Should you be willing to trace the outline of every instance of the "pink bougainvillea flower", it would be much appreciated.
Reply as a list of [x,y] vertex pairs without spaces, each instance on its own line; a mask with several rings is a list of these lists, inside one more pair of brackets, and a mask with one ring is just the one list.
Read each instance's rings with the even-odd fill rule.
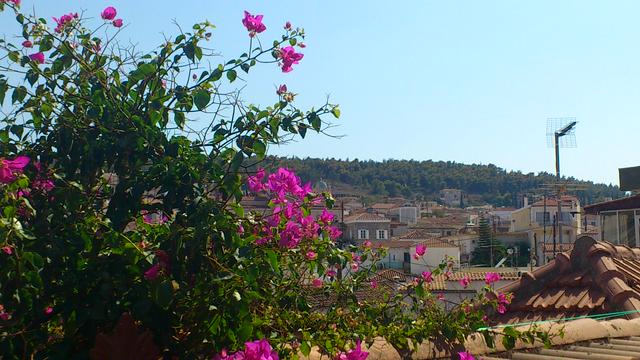
[[9,183],[15,180],[16,175],[21,174],[29,162],[30,158],[26,156],[19,156],[12,160],[8,160],[0,157],[0,183]]
[[157,213],[153,213],[143,212],[143,222],[150,225],[161,225],[165,223],[169,220],[167,216],[162,212]]
[[114,20],[117,14],[117,10],[114,7],[110,6],[108,7],[106,7],[101,13],[101,15],[102,19],[110,21]]
[[342,231],[336,227],[334,226],[329,226],[327,230],[330,239],[335,241],[336,240],[342,235]]
[[378,286],[378,282],[375,280],[374,280],[370,282],[370,285],[372,289],[376,289]]
[[285,31],[286,30],[290,30],[292,29],[292,25],[291,22],[287,21],[284,26]]
[[112,21],[112,25],[117,28],[119,28],[123,26],[123,20],[121,19],[116,19]]
[[32,187],[37,190],[44,192],[48,192],[54,189],[55,185],[53,181],[49,179],[37,179],[32,182]]
[[319,218],[320,222],[321,222],[327,225],[333,222],[334,218],[334,215],[325,209],[324,208]]
[[365,240],[362,245],[365,248],[371,248],[372,246],[372,242],[369,240]]
[[285,229],[281,233],[280,246],[289,248],[291,249],[296,247],[300,242],[302,238],[302,232],[300,226],[296,222],[290,221],[285,225]]
[[284,84],[283,84],[279,86],[276,92],[278,96],[279,95],[283,95],[287,93],[288,91],[287,86]]
[[243,226],[241,223],[238,227],[238,234],[240,234],[240,235],[244,234],[245,231]]
[[300,53],[296,53],[294,48],[290,45],[279,50],[279,57],[281,61],[281,66],[282,72],[288,73],[292,71],[292,65],[299,64],[299,61],[305,56]]
[[29,55],[29,59],[39,64],[44,64],[45,60],[45,56],[44,53],[40,52],[36,52],[38,53],[31,54]]
[[78,13],[71,13],[63,15],[59,18],[55,18],[55,17],[51,18],[56,22],[57,25],[55,29],[55,32],[60,33],[64,30],[64,28],[74,20],[79,18]]
[[458,352],[459,360],[475,360],[475,357],[470,353],[465,351],[463,352]]
[[500,280],[501,278],[500,274],[499,274],[495,272],[487,272],[485,276],[485,283],[488,285],[490,285]]
[[306,256],[307,260],[312,261],[316,259],[317,258],[317,254],[316,253],[312,251],[308,251],[306,254]]
[[426,251],[426,246],[423,244],[418,244],[416,247],[416,252],[414,256],[414,257],[416,260],[421,258],[421,257],[425,255]]
[[0,320],[6,321],[11,319],[11,315],[8,313],[4,312],[0,312]]
[[425,271],[421,273],[423,280],[427,283],[431,283],[433,280],[432,273],[429,271]]
[[0,3],[12,3],[16,6],[19,6],[21,4],[21,0],[0,0]]
[[50,306],[45,308],[44,313],[45,315],[49,315],[53,313],[54,310],[53,307]]
[[154,264],[154,265],[150,267],[147,271],[144,272],[144,278],[151,281],[157,279],[161,273],[161,268],[160,264]]
[[27,40],[24,40],[26,41],[22,42],[22,46],[26,48],[30,48],[34,45],[33,44],[31,41]]
[[470,279],[468,275],[465,275],[464,277],[459,280],[459,284],[464,288],[466,289],[470,284]]
[[338,358],[341,360],[366,360],[369,354],[368,352],[362,350],[361,345],[361,341],[357,340],[355,349],[352,349],[345,353],[340,354]]
[[249,176],[247,179],[247,184],[250,191],[256,193],[264,190],[264,186],[262,183],[262,181],[265,176],[265,171],[263,168],[259,168],[256,173],[255,176]]
[[507,311],[507,309],[505,305],[503,304],[498,304],[496,310],[497,312],[501,314],[505,314]]
[[438,300],[444,301],[445,297],[443,293],[438,293],[436,297],[437,297]]
[[258,33],[260,33],[266,30],[266,26],[262,23],[263,15],[252,15],[248,12],[244,10],[244,17],[242,23],[246,28],[249,32],[249,37],[254,37]]
[[338,274],[337,273],[334,269],[328,269],[325,271],[325,275],[329,277],[334,277]]
[[244,360],[279,360],[277,352],[273,350],[267,339],[262,339],[251,342],[246,342],[244,352]]
[[12,255],[13,251],[11,246],[5,246],[1,248],[2,252],[3,252],[7,255]]
[[312,280],[312,283],[313,287],[318,288],[322,288],[323,284],[323,280],[319,278],[316,278]]
[[306,44],[304,42],[300,42],[296,45],[299,46],[301,48],[306,48]]
[[354,272],[359,270],[359,266],[360,266],[358,262],[351,262],[350,265],[352,271],[354,271]]

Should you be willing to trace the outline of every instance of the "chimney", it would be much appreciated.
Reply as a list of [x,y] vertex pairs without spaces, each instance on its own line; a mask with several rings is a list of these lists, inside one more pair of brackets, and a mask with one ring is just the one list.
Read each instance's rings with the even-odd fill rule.
[[523,207],[527,207],[529,205],[528,202],[528,197],[525,195],[524,194],[523,201]]

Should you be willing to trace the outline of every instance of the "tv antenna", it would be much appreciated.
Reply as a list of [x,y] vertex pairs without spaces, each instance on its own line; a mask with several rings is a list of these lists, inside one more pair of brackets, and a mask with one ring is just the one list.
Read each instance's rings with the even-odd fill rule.
[[[559,148],[576,148],[575,128],[577,122],[575,117],[562,117],[560,118],[547,118],[547,147],[555,147],[556,179],[557,187],[556,192],[557,196],[556,200],[557,204],[557,208],[556,219],[558,239],[561,244],[563,243],[562,222],[562,195],[567,185],[561,184]],[[553,255],[555,259],[557,251],[556,238],[554,235],[553,242]]]

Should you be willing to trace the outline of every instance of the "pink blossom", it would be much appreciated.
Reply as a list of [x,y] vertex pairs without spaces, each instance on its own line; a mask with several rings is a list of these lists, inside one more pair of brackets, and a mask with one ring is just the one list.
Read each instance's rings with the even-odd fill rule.
[[296,222],[290,221],[285,225],[285,229],[281,231],[280,238],[281,236],[280,242],[280,246],[290,248],[295,248],[300,242],[302,238],[302,232],[300,226]]
[[8,160],[0,157],[0,183],[9,183],[15,180],[16,175],[21,174],[29,162],[30,161],[29,157],[25,156],[19,156],[12,160]]
[[279,86],[276,92],[278,96],[279,95],[284,95],[288,90],[286,85],[284,84],[283,84]]
[[466,289],[469,285],[470,283],[470,279],[468,275],[465,275],[464,277],[459,280],[459,284],[464,288]]
[[259,245],[264,245],[268,243],[271,239],[270,237],[262,237],[257,239],[256,238],[255,244],[261,246]]
[[317,258],[317,254],[311,250],[307,252],[306,255],[307,260],[312,261],[316,259]]
[[241,223],[238,227],[237,231],[239,232],[237,233],[241,235],[244,234],[245,231],[243,226]]
[[55,187],[54,183],[52,180],[48,179],[37,179],[32,182],[32,187],[37,190],[39,190],[43,192],[48,192],[54,189]]
[[26,41],[22,42],[22,46],[26,48],[30,48],[34,45],[33,44],[31,41],[27,40],[24,40]]
[[291,22],[287,21],[284,26],[285,31],[286,30],[290,30],[292,29],[292,25]]
[[147,271],[144,272],[144,278],[151,281],[157,279],[159,276],[162,270],[160,265],[158,264],[154,264],[154,265],[150,267]]
[[490,285],[500,280],[501,278],[501,277],[498,273],[494,272],[487,272],[485,276],[485,283],[488,285]]
[[260,33],[266,30],[266,26],[262,23],[263,15],[257,15],[253,16],[248,12],[244,10],[244,17],[242,23],[246,28],[249,32],[249,37],[255,37],[256,33]]
[[165,223],[169,220],[167,216],[162,212],[153,213],[143,212],[143,222],[150,225],[161,225]]
[[437,295],[437,299],[443,301],[444,301],[445,297],[443,293],[438,293]]
[[354,272],[359,270],[359,263],[357,262],[351,262],[350,266],[352,271],[354,271]]
[[465,351],[463,352],[458,352],[459,359],[462,360],[475,360],[474,356],[470,353]]
[[378,282],[375,280],[374,280],[370,282],[370,285],[372,289],[376,289],[378,286]]
[[487,315],[483,315],[482,320],[484,322],[488,322],[489,319]]
[[416,260],[421,258],[421,257],[425,255],[426,251],[426,246],[423,244],[418,244],[416,247],[416,252],[414,256],[414,257]]
[[329,277],[334,277],[338,274],[337,273],[334,269],[328,269],[325,271],[325,275]]
[[304,42],[300,42],[296,45],[299,46],[301,48],[306,48],[306,44]]
[[361,346],[361,342],[359,339],[356,343],[356,348],[352,349],[345,353],[342,353],[338,355],[338,359],[343,360],[366,360],[369,354],[368,352],[362,350]]
[[372,246],[372,242],[369,240],[365,240],[362,245],[365,248],[371,248]]
[[262,181],[265,176],[265,171],[263,168],[259,168],[256,173],[255,176],[249,176],[247,179],[247,183],[250,191],[256,193],[261,191],[264,190],[264,186],[262,183]]
[[341,230],[334,226],[329,226],[327,230],[330,239],[335,241],[336,240],[341,236],[342,232]]
[[19,6],[21,4],[21,0],[0,0],[0,3],[12,3],[16,6]]
[[12,255],[13,251],[11,246],[5,246],[0,249],[7,255]]
[[6,321],[10,319],[11,319],[11,315],[8,313],[4,312],[0,312],[0,320]]
[[267,339],[263,339],[250,342],[246,342],[244,352],[244,360],[279,360],[277,352],[273,350]]
[[44,313],[45,315],[49,315],[53,313],[54,310],[53,307],[49,306],[45,308]]
[[318,278],[316,278],[312,280],[312,283],[313,287],[317,288],[321,288],[323,286],[323,282],[322,279]]
[[433,280],[432,273],[429,271],[425,271],[421,273],[423,280],[427,283],[431,283]]
[[78,13],[70,13],[68,14],[63,15],[59,18],[55,18],[55,17],[51,18],[56,22],[57,25],[55,29],[55,32],[60,33],[64,30],[65,27],[73,21],[73,20],[79,18]]
[[121,19],[116,19],[112,21],[112,25],[117,28],[118,28],[122,27],[123,23],[123,20]]
[[110,21],[115,19],[117,12],[115,8],[111,6],[107,7],[101,12],[101,15],[102,19]]
[[294,48],[292,46],[288,46],[280,49],[279,54],[280,59],[282,62],[281,67],[283,72],[287,73],[292,71],[292,65],[299,64],[299,61],[305,56],[300,53],[296,53]]
[[503,304],[498,304],[496,309],[498,313],[503,314],[507,312],[507,309],[505,305]]
[[44,64],[45,60],[45,57],[43,53],[41,52],[36,52],[38,53],[31,54],[29,55],[29,59],[39,64]]
[[331,213],[326,210],[328,209],[323,209],[322,214],[321,214],[319,219],[320,221],[321,222],[327,225],[333,222],[334,218],[334,215]]

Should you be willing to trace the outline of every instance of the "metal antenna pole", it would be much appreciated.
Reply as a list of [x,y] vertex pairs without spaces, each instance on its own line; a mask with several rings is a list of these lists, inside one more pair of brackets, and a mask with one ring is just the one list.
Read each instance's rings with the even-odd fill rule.
[[[559,185],[557,191],[557,215],[556,217],[557,221],[558,231],[557,229],[559,243],[562,244],[562,227],[561,204],[561,190]],[[555,146],[556,168],[556,176],[558,185],[560,184],[560,168],[559,145],[559,139],[560,135],[557,131],[555,134]],[[553,253],[554,259],[556,256],[556,243],[554,237],[554,244]]]

